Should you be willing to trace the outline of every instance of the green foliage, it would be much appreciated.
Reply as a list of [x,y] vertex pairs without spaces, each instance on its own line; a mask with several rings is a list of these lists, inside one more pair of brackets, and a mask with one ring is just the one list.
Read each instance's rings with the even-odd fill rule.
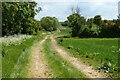
[[41,27],[41,22],[34,19],[33,21],[34,23],[33,22],[32,29],[33,33],[31,34],[36,34],[40,32],[40,30],[44,29]]
[[79,32],[79,36],[77,37],[84,38],[85,37],[86,38],[93,37],[97,37],[97,34],[93,31],[92,31],[87,27],[82,27],[81,31]]
[[58,18],[52,17],[48,17],[50,16],[46,17],[43,17],[41,20],[41,27],[42,27],[47,31],[51,31],[49,32],[54,31],[55,31],[59,25],[59,23],[57,19]]
[[63,22],[61,22],[59,23],[63,26],[68,26],[68,20],[67,20]]
[[87,20],[88,26],[89,24],[89,29],[91,30],[94,20],[95,19],[91,18]]
[[69,25],[69,27],[73,28],[72,29],[72,36],[74,37],[78,36],[76,37],[96,37],[96,33],[95,32],[91,30],[93,23],[93,18],[89,19],[88,20],[86,23],[86,19],[82,16],[81,16],[78,14],[75,13],[71,15],[68,17]]
[[119,24],[120,26],[119,22],[120,23],[119,19],[115,21],[110,21],[104,20],[104,22],[102,22],[102,23],[99,35],[101,37],[107,37],[109,38],[112,37],[110,38],[115,37],[119,37],[120,31],[120,29]]
[[[118,68],[119,69],[116,64],[112,65],[109,61],[109,63],[103,63],[103,65],[99,67],[98,66],[98,70],[103,71],[108,74],[109,74],[109,75],[112,79],[113,76],[117,76],[119,75],[115,72],[118,72]],[[115,73],[117,74],[112,74]]]
[[36,13],[35,10],[35,6],[38,4],[35,2],[3,2],[2,5],[2,32],[3,36],[6,35],[11,35],[20,33],[25,34],[34,34],[32,33],[36,32],[36,27],[33,26],[35,21],[34,22],[34,17]]
[[72,28],[72,37],[80,37],[84,38],[85,36],[85,38],[92,37],[103,37],[101,38],[105,37],[108,38],[112,38],[117,37],[115,38],[119,37],[120,31],[120,19],[116,20],[115,19],[113,20],[102,20],[102,17],[99,15],[97,15],[93,18],[91,18],[86,21],[86,19],[78,14],[76,13],[73,14],[69,16],[68,18],[67,16],[68,22],[68,26]]
[[102,19],[100,15],[96,15],[94,18],[94,23],[99,26],[100,26],[101,22],[101,18]]
[[85,18],[76,13],[75,13],[73,14],[68,17],[67,18],[69,22],[69,27],[72,27],[72,36],[74,37],[79,35],[79,33],[82,29],[82,27],[84,27],[86,19],[85,21]]
[[75,18],[80,18],[80,15],[75,13],[67,17],[68,21],[69,26],[68,24],[69,27],[73,27],[73,23],[72,23]]

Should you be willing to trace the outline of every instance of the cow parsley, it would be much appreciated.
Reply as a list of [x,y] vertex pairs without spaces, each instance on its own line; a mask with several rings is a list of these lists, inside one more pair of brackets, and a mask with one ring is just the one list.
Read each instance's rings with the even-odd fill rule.
[[22,43],[22,41],[26,41],[24,40],[28,39],[32,37],[32,35],[15,35],[11,36],[5,36],[1,38],[0,39],[0,44],[6,45],[7,46],[14,45],[18,45]]

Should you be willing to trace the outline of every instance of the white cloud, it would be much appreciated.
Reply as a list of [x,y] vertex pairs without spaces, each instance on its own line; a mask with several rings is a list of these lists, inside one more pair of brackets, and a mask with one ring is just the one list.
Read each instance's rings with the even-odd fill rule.
[[40,3],[39,1],[38,6],[42,8],[42,11],[35,16],[35,19],[39,20],[43,17],[48,16],[55,17],[62,21],[65,20],[67,15],[69,14],[69,16],[71,12],[69,11],[69,7],[70,3],[67,3],[65,2],[66,3],[62,2],[58,3],[59,2],[42,2]]
[[96,15],[102,15],[103,19],[116,19],[117,17],[118,9],[117,2],[38,2],[38,6],[41,7],[42,7],[43,12],[42,10],[37,16],[36,14],[35,19],[39,20],[43,17],[48,16],[50,16],[58,18],[58,20],[63,21],[67,19],[67,15],[68,17],[71,13],[71,9],[70,11],[71,6],[76,6],[78,5],[81,9],[81,14],[85,17],[94,17]]

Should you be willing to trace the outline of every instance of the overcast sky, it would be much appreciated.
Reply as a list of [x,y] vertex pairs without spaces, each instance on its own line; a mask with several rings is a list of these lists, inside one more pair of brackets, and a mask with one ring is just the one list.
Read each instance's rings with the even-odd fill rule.
[[96,15],[101,15],[102,17],[102,19],[117,19],[118,11],[118,1],[120,0],[35,0],[38,4],[36,8],[39,7],[43,8],[42,9],[42,11],[35,16],[35,19],[39,20],[43,17],[48,16],[50,16],[58,18],[59,21],[63,21],[67,20],[67,18],[71,13],[72,15],[71,8],[72,7],[74,7],[79,6],[81,11],[80,12],[81,15],[87,18],[90,18],[95,16]]

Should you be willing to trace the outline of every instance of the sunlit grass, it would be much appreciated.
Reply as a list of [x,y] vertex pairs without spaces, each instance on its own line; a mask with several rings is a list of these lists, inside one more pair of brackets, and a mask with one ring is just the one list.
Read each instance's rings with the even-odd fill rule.
[[[114,66],[114,68],[117,68],[118,62],[118,52],[119,54],[118,45],[118,39],[116,38],[80,38],[82,39],[78,38],[64,38],[63,37],[62,42],[61,41],[60,43],[61,39],[57,39],[58,43],[63,46],[73,55],[76,57],[80,58],[83,57],[82,59],[83,59],[87,60],[85,61],[86,63],[88,59],[89,60],[88,63],[90,60],[95,61],[94,66],[97,67],[99,66],[100,67],[104,64],[102,63],[112,64],[112,70]],[[117,71],[113,71],[112,73],[108,73],[113,76],[114,73],[114,76],[117,76]],[[90,62],[91,65],[94,63]],[[100,64],[102,65],[99,65]]]
[[47,39],[43,45],[43,46],[42,50],[44,51],[42,51],[46,60],[46,62],[48,65],[50,71],[53,75],[53,77],[58,78],[85,78],[86,76],[78,70],[75,68],[68,62],[61,57],[60,57],[59,53],[58,53],[50,46],[51,44],[50,43],[50,39]]
[[42,34],[44,35],[39,34],[41,35],[35,35],[31,38],[24,39],[20,44],[14,45],[10,44],[9,46],[7,45],[2,45],[2,78],[28,78],[29,76],[28,69],[30,62],[30,57],[33,44],[34,44],[39,41],[43,39],[45,35],[48,35],[46,34]]

